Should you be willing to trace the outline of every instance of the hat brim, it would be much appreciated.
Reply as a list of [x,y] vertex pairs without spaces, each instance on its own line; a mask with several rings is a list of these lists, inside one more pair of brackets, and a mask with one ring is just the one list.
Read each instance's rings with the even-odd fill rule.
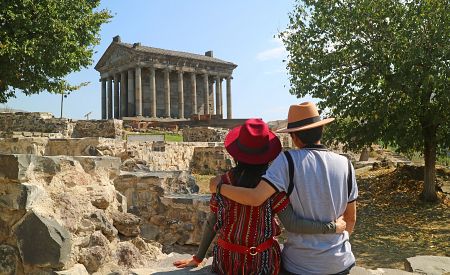
[[238,126],[231,130],[226,136],[224,141],[224,145],[227,151],[235,160],[243,162],[249,164],[265,164],[270,162],[276,158],[281,151],[282,147],[279,138],[271,131],[269,131],[269,141],[268,148],[265,152],[261,153],[250,154],[242,151],[238,146],[237,142],[239,135],[242,126]]
[[320,121],[314,123],[299,127],[293,128],[286,128],[279,130],[275,131],[278,133],[287,133],[294,132],[311,129],[314,128],[327,124],[335,120],[335,118],[327,118]]

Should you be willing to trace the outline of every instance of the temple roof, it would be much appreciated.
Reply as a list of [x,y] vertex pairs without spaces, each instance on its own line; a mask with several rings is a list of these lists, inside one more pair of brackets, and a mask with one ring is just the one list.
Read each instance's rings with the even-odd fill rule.
[[[139,43],[135,43],[133,44],[121,42],[120,38],[121,37],[117,36],[113,38],[113,41],[106,50],[96,65],[94,69],[98,70],[106,64],[110,62],[110,60],[115,55],[145,55],[147,54],[161,57],[162,59],[167,58],[177,58],[184,59],[188,61],[199,61],[204,62],[213,63],[224,66],[230,68],[231,70],[237,67],[237,65],[231,62],[226,61],[216,58],[210,56],[179,51],[170,50],[151,47],[147,46],[143,46]],[[212,55],[212,52],[206,52],[208,53]]]
[[125,43],[118,43],[118,45],[124,46],[133,50],[140,52],[145,52],[163,55],[184,58],[193,59],[211,62],[220,63],[227,65],[237,66],[237,65],[231,62],[225,61],[217,58],[211,57],[204,55],[185,52],[180,51],[176,51],[145,46],[141,46],[133,47],[133,44]]

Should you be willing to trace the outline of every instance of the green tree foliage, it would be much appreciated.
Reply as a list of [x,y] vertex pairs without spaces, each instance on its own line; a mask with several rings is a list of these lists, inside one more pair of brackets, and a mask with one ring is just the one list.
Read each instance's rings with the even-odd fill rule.
[[63,79],[72,72],[88,66],[92,63],[93,46],[99,43],[98,33],[102,24],[108,21],[111,16],[107,10],[96,10],[101,0],[1,0],[0,5],[0,103],[6,102],[8,98],[13,97],[18,89],[23,91],[27,95],[39,93],[46,90],[55,93],[76,90],[80,86],[72,86]]
[[298,1],[290,15],[290,23],[286,31],[280,33],[289,53],[287,67],[290,75],[291,93],[301,97],[308,94],[321,100],[319,106],[329,116],[338,117],[338,122],[327,127],[337,141],[345,143],[349,148],[359,148],[380,141],[394,146],[403,152],[418,150],[423,151],[425,163],[425,187],[422,195],[425,200],[432,201],[436,200],[435,183],[435,170],[436,150],[450,148],[450,0],[314,0]]

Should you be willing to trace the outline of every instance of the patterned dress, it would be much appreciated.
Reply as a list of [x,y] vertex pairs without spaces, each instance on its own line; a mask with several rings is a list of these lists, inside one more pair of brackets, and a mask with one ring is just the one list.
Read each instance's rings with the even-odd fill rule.
[[[211,211],[217,214],[217,222],[215,226],[218,237],[230,243],[236,244],[248,247],[255,247],[273,237],[278,236],[281,232],[280,228],[275,219],[275,214],[285,209],[289,202],[285,192],[281,193],[276,193],[267,200],[261,205],[257,207],[242,205],[226,198],[220,195],[218,196],[213,195],[210,202]],[[278,242],[274,241],[272,247],[254,256],[247,254],[243,254],[227,250],[216,244],[213,250],[213,260],[212,269],[215,273],[222,274],[278,274],[280,270],[281,258],[281,252]],[[234,181],[231,171],[222,176],[223,184],[229,184],[233,185]]]

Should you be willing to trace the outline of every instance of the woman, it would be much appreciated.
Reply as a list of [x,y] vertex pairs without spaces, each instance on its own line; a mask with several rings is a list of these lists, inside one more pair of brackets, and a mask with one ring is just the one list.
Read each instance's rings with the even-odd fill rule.
[[221,274],[279,274],[281,260],[279,245],[275,238],[282,232],[275,219],[275,213],[279,217],[286,229],[292,232],[311,234],[344,232],[345,223],[341,218],[336,222],[324,223],[299,219],[294,212],[285,193],[276,193],[260,206],[256,207],[241,205],[220,195],[220,186],[225,183],[243,187],[252,188],[258,184],[268,165],[281,151],[281,143],[276,136],[261,119],[249,119],[242,125],[231,130],[226,137],[224,142],[226,150],[236,160],[236,166],[221,176],[221,182],[217,188],[217,193],[212,195],[210,206],[211,212],[209,216],[203,233],[203,237],[197,253],[191,258],[173,262],[176,267],[198,266],[202,261],[210,244],[217,233],[219,238],[213,250],[213,257],[212,271]]

